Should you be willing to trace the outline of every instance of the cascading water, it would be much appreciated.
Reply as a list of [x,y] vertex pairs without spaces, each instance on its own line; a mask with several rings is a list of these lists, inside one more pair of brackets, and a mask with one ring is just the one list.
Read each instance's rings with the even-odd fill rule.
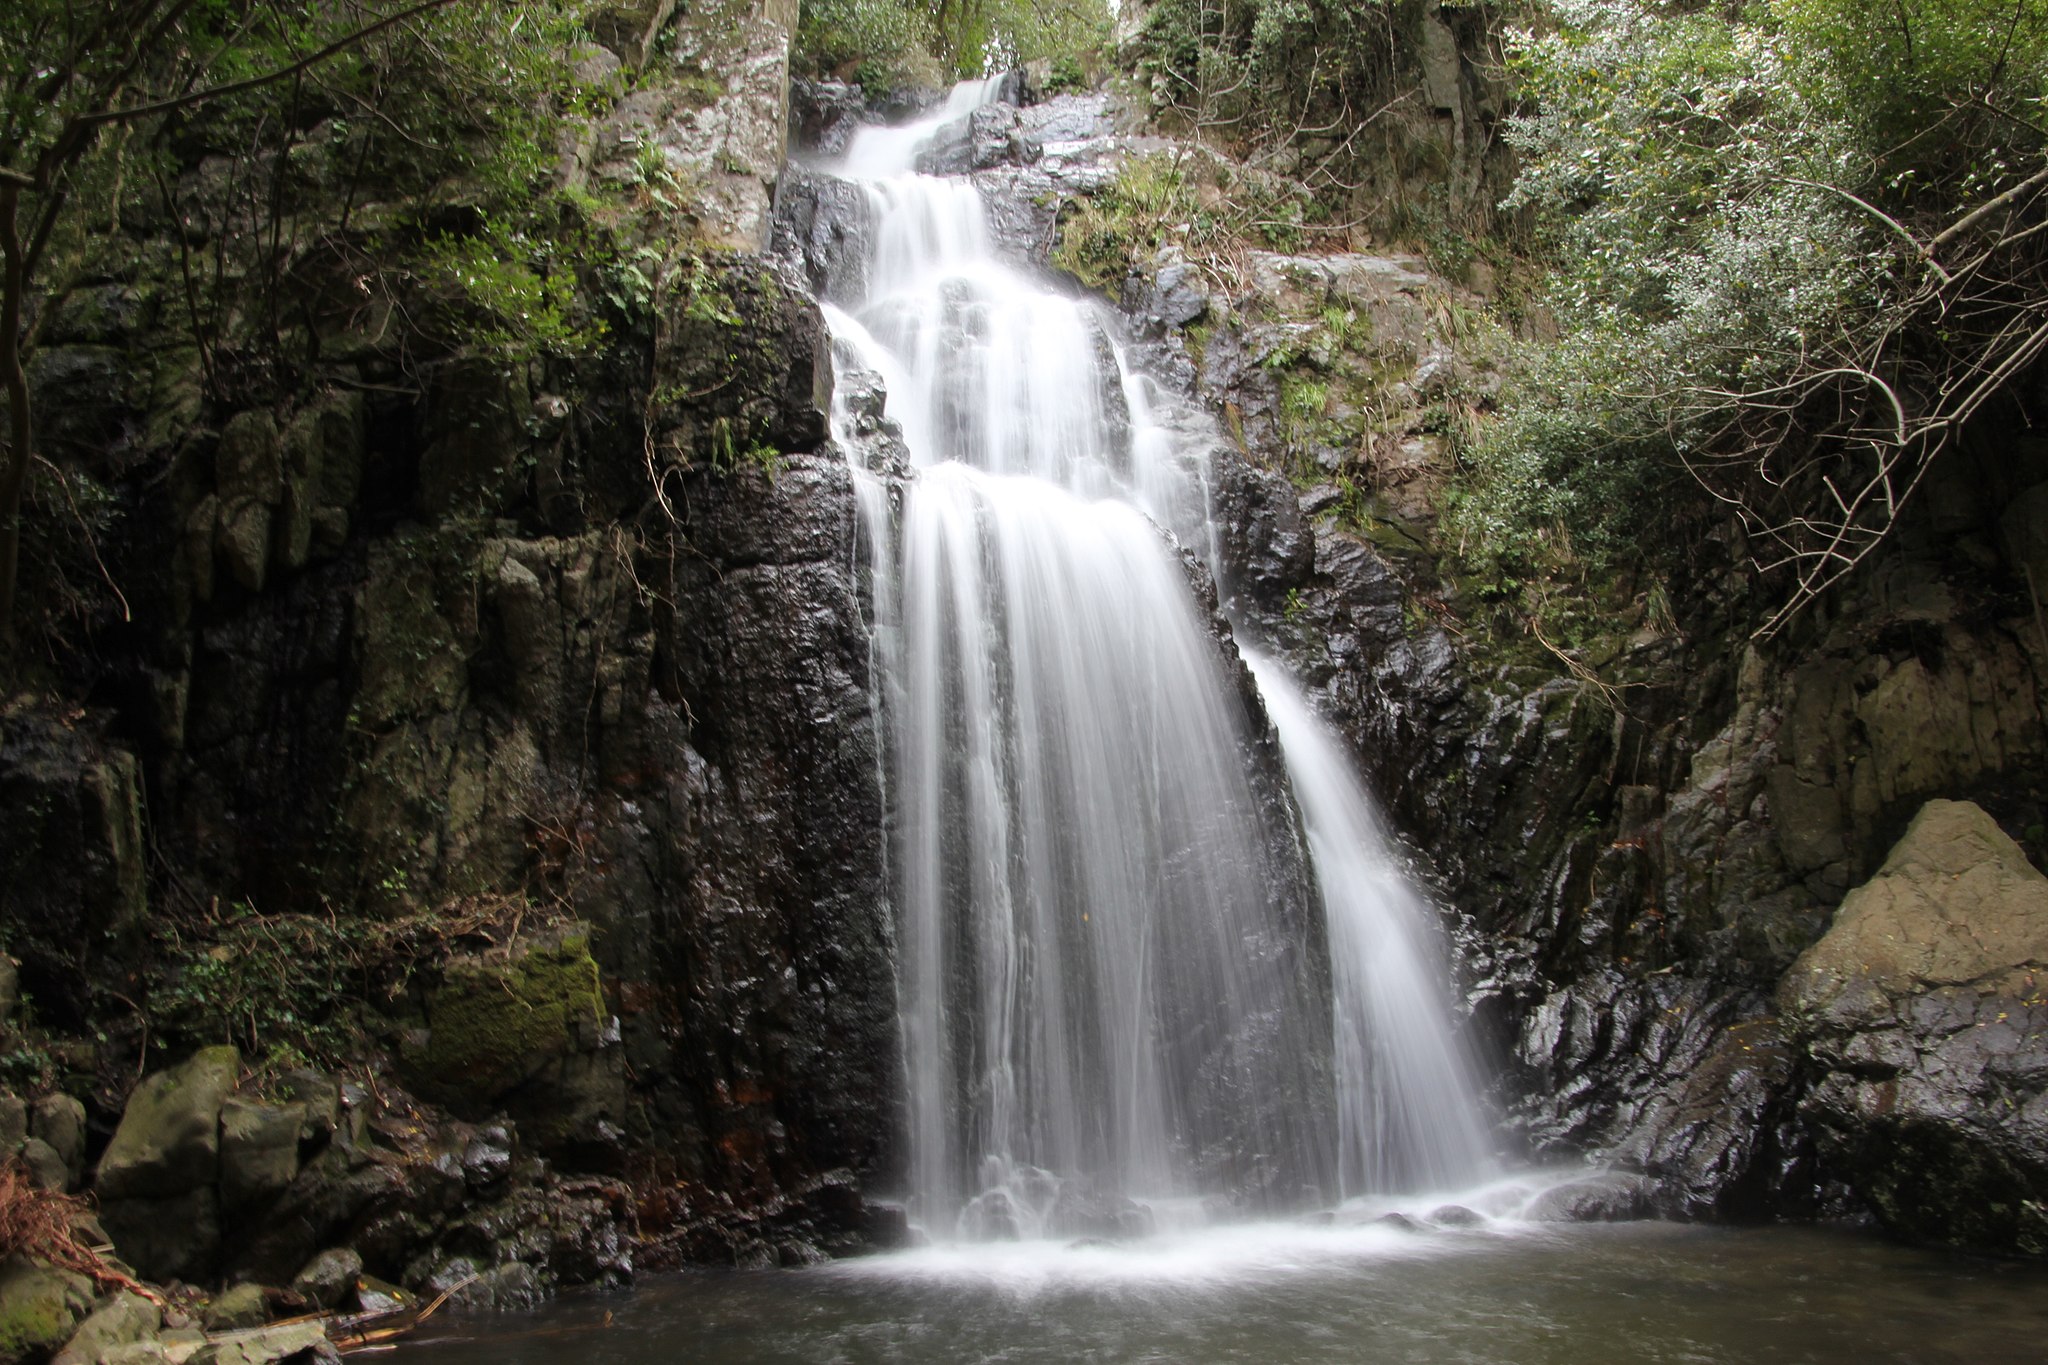
[[[921,148],[994,92],[992,82],[961,86],[938,114],[917,125],[861,132],[835,172],[862,188],[871,248],[859,287],[826,308],[842,372],[835,433],[854,450],[848,378],[861,370],[880,377],[911,468],[900,484],[857,468],[863,520],[873,550],[877,660],[890,732],[889,766],[914,1213],[935,1236],[1028,1236],[1134,1232],[1178,1200],[1285,1208],[1388,1182],[1443,1184],[1480,1166],[1481,1128],[1423,1100],[1426,1085],[1385,1062],[1390,1052],[1457,1074],[1412,1039],[1445,1019],[1425,990],[1365,1008],[1356,999],[1425,966],[1407,946],[1386,966],[1364,940],[1386,929],[1352,904],[1330,871],[1359,827],[1310,814],[1310,834],[1328,844],[1322,895],[1338,908],[1325,943],[1282,779],[1258,760],[1261,724],[1239,667],[1168,531],[1208,544],[1202,468],[1154,426],[1104,315],[999,260],[973,183],[913,173]],[[1330,767],[1287,753],[1300,782]]]
[[1316,715],[1280,665],[1253,649],[1243,654],[1256,679],[1282,746],[1325,905],[1331,958],[1340,1126],[1340,1177],[1345,1194],[1464,1189],[1494,1173],[1470,1062],[1444,1025],[1451,1014],[1443,992],[1444,965],[1430,935],[1427,908],[1400,869],[1368,796],[1334,733]]

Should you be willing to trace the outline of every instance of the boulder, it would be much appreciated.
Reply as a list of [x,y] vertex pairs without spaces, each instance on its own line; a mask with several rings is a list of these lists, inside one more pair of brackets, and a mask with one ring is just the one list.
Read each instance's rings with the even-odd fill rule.
[[[522,945],[512,956],[478,955],[453,959],[427,1005],[428,1029],[405,1048],[401,1058],[408,1081],[423,1095],[471,1119],[509,1111],[548,1150],[621,1116],[624,1108],[623,1059],[584,926],[574,925],[552,936]],[[491,1183],[509,1169],[509,1139],[502,1158],[492,1158],[482,1148],[462,1160],[472,1186]],[[478,1137],[491,1146],[489,1131]]]
[[1535,1221],[1608,1222],[1630,1221],[1652,1216],[1655,1210],[1654,1187],[1646,1177],[1625,1173],[1602,1173],[1552,1186],[1536,1196],[1523,1211],[1523,1217]]
[[233,1047],[219,1046],[203,1050],[181,1065],[146,1077],[132,1094],[114,1136],[100,1162],[95,1186],[102,1200],[153,1199],[184,1195],[215,1183],[219,1176],[220,1122],[223,1105],[238,1079],[241,1058]]
[[162,1198],[134,1198],[103,1201],[101,1208],[102,1221],[116,1252],[145,1278],[161,1281],[175,1279],[192,1283],[212,1280],[220,1255],[220,1221],[217,1191],[209,1186]]
[[339,1307],[351,1292],[363,1270],[363,1258],[351,1248],[333,1248],[320,1253],[310,1260],[293,1278],[290,1287],[320,1309],[330,1310]]
[[28,1360],[40,1360],[67,1341],[91,1307],[94,1297],[91,1281],[83,1276],[16,1256],[0,1266],[0,1365],[11,1365]]
[[223,1102],[220,1121],[220,1189],[223,1207],[232,1212],[254,1206],[280,1194],[292,1183],[299,1170],[298,1144],[307,1118],[304,1105],[267,1103],[236,1096]]
[[138,940],[147,909],[146,846],[142,836],[142,773],[136,756],[51,703],[22,700],[0,708],[0,896],[0,923],[7,925],[7,950],[19,963],[19,989],[34,998],[38,1023],[46,1027],[77,1026],[92,1014],[89,983],[109,979]]
[[18,1097],[10,1094],[0,1094],[0,1154],[10,1154],[19,1148],[28,1135],[28,1110],[25,1102]]
[[221,1332],[262,1326],[270,1320],[267,1295],[262,1285],[245,1281],[230,1287],[207,1304],[201,1315],[202,1324],[210,1332]]
[[51,1365],[101,1365],[114,1350],[152,1340],[162,1321],[161,1311],[157,1305],[139,1295],[123,1291],[113,1295],[100,1304],[81,1325],[54,1359]]
[[20,1146],[19,1157],[36,1189],[61,1193],[69,1189],[71,1177],[63,1159],[51,1145],[39,1138],[31,1137]]
[[[190,1365],[269,1365],[301,1357],[302,1353],[313,1352],[306,1359],[331,1359],[324,1323],[312,1321],[233,1332],[217,1336],[189,1357]],[[321,1355],[324,1348],[330,1354]]]
[[1845,897],[1826,935],[1799,958],[1778,989],[1779,1008],[1802,1039],[1818,1076],[1800,1107],[1825,1160],[1892,1232],[1918,1240],[2048,1255],[2048,1021],[2041,984],[2048,975],[2048,881],[1988,815],[1974,803],[1937,800],[1925,804],[1875,876]]
[[67,1186],[75,1185],[83,1178],[86,1160],[86,1114],[81,1102],[69,1095],[51,1094],[38,1099],[30,1109],[29,1128],[33,1136],[48,1144],[62,1162],[67,1174]]

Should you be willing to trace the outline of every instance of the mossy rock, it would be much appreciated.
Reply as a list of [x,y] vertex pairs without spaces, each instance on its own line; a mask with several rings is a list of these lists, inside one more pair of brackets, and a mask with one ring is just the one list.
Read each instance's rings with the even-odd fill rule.
[[15,1362],[44,1359],[69,1338],[95,1299],[92,1284],[86,1277],[16,1256],[0,1268],[0,1365],[11,1365]]
[[589,950],[589,929],[574,925],[543,939],[519,944],[509,956],[484,955],[458,958],[446,965],[442,981],[427,1002],[428,1029],[405,1047],[402,1058],[410,1082],[423,1094],[462,1112],[482,1114],[524,1085],[559,1071],[565,1058],[599,1048],[606,1012],[599,969]]

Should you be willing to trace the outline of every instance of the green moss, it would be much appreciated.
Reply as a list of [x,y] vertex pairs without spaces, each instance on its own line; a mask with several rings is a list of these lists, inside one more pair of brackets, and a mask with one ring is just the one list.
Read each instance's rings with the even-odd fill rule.
[[41,1359],[68,1339],[84,1307],[90,1303],[90,1288],[80,1289],[84,1279],[35,1262],[13,1261],[0,1278],[0,1360]]
[[590,953],[588,930],[573,929],[552,940],[533,944],[508,962],[475,957],[451,963],[428,1004],[429,1035],[424,1045],[408,1055],[407,1064],[425,1090],[487,1103],[534,1073],[538,1066],[574,1048],[579,1025],[602,1026],[605,1008],[599,969]]

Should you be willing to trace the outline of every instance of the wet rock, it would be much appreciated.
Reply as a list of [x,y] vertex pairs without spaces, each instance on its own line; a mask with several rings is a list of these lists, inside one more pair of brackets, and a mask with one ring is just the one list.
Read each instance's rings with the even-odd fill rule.
[[1152,1209],[1129,1198],[1106,1191],[1088,1189],[1074,1182],[1066,1182],[1046,1217],[1046,1234],[1057,1237],[1080,1237],[1120,1241],[1149,1236],[1156,1229]]
[[1603,1175],[1564,1183],[1543,1191],[1527,1207],[1523,1216],[1536,1221],[1603,1222],[1629,1221],[1649,1217],[1655,1212],[1656,1185],[1646,1177],[1622,1173]]
[[213,1333],[258,1327],[271,1320],[265,1287],[251,1282],[241,1282],[229,1288],[207,1303],[201,1315],[202,1324],[209,1333]]
[[515,1142],[510,1132],[503,1125],[494,1125],[479,1131],[464,1149],[461,1163],[465,1182],[472,1190],[484,1190],[501,1183],[512,1171]]
[[319,1249],[337,1244],[348,1230],[367,1223],[375,1213],[400,1205],[411,1192],[402,1171],[364,1160],[359,1166],[346,1149],[332,1145],[306,1163],[292,1183],[257,1221],[243,1224],[226,1260],[229,1273],[267,1283],[281,1283],[297,1272]]
[[1296,491],[1284,475],[1235,461],[1219,471],[1213,495],[1225,533],[1222,547],[1225,593],[1245,593],[1255,601],[1276,609],[1284,605],[1289,592],[1303,584],[1315,568],[1315,538],[1301,511]]
[[1873,878],[1846,896],[1828,933],[1798,960],[1780,988],[1779,1002],[1821,1073],[1801,1107],[1826,1158],[1891,1231],[1920,1240],[2048,1254],[2048,1072],[2035,1041],[2048,1026],[2039,982],[2048,971],[2048,881],[1984,811],[1973,803],[1936,800],[1925,804]]
[[15,1256],[0,1266],[0,1361],[13,1362],[41,1359],[64,1344],[91,1308],[95,1294],[87,1277]]
[[340,1306],[354,1290],[356,1281],[363,1271],[362,1257],[352,1249],[344,1247],[321,1252],[305,1265],[292,1279],[290,1287],[320,1309],[331,1310]]
[[1427,1222],[1442,1227],[1468,1227],[1482,1225],[1486,1220],[1481,1214],[1464,1206],[1452,1204],[1438,1207],[1425,1216]]
[[[426,1036],[408,1043],[402,1056],[405,1073],[420,1094],[474,1120],[501,1109],[512,1114],[543,1148],[572,1140],[603,1120],[621,1118],[624,1108],[623,1055],[616,1044],[596,962],[589,953],[589,928],[573,924],[543,939],[524,942],[515,956],[484,954],[453,958],[443,968],[441,983],[428,999]],[[495,1180],[510,1168],[510,1150],[485,1140],[464,1158],[465,1176],[473,1182]]]
[[866,102],[860,86],[839,81],[798,79],[791,82],[790,101],[792,132],[796,145],[821,157],[835,157],[842,153],[854,134],[865,124]]
[[1162,328],[1181,328],[1201,320],[1209,311],[1210,301],[1206,285],[1197,269],[1178,257],[1166,259],[1147,276],[1142,289],[1128,304],[1128,310],[1151,326]]
[[844,304],[864,297],[870,231],[869,212],[864,192],[857,184],[794,166],[784,177],[776,219],[774,252],[801,260],[814,293],[822,300]]
[[103,1301],[79,1327],[52,1361],[51,1365],[103,1365],[114,1350],[150,1341],[161,1326],[162,1312],[158,1305],[134,1293],[121,1290]]
[[1398,1212],[1390,1212],[1371,1220],[1370,1225],[1396,1231],[1415,1233],[1426,1231],[1425,1225],[1409,1215]]

